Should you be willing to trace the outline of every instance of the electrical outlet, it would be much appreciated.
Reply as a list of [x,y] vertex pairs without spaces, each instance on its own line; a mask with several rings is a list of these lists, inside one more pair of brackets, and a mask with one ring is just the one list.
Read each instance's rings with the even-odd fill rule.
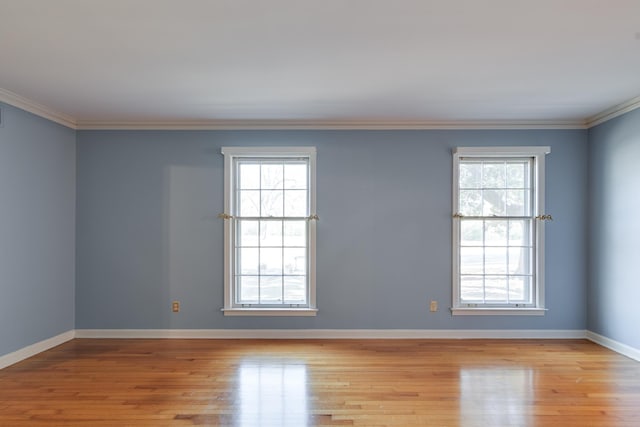
[[437,312],[438,308],[438,302],[434,300],[433,299],[430,303],[430,311],[433,312]]
[[180,310],[180,302],[178,301],[173,301],[172,304],[172,312],[179,312]]

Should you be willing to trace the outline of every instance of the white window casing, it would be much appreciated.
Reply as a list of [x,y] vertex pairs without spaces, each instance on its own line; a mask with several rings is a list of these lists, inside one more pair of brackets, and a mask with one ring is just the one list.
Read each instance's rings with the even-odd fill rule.
[[[545,157],[550,151],[550,147],[544,146],[522,147],[458,147],[453,151],[452,290],[452,315],[545,315],[544,283],[544,235],[545,221],[552,218],[545,211]],[[461,166],[466,174],[461,178]]]
[[[316,301],[316,206],[316,147],[223,147],[221,151],[224,156],[224,213],[218,216],[224,219],[224,316],[315,316],[317,312]],[[297,168],[299,182],[301,169],[306,173],[306,182],[304,186],[287,189],[284,176],[287,169],[292,171]],[[263,187],[270,168],[274,171],[282,170],[282,187]],[[288,226],[297,233],[297,243],[286,244],[285,232]],[[247,184],[249,189],[242,187],[242,179],[247,182],[256,178],[257,185]],[[243,166],[247,172],[241,179],[240,170]],[[296,260],[286,267],[285,260]],[[253,175],[254,171],[258,171],[257,178]],[[255,229],[255,239],[251,237]],[[285,287],[289,280],[290,288]]]

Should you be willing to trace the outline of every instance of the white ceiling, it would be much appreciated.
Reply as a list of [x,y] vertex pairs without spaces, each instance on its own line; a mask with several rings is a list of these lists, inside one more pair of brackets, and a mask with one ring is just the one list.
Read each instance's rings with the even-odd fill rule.
[[583,123],[605,110],[640,95],[640,0],[161,0],[0,0],[0,88],[61,114],[80,126],[103,123],[211,123],[228,121],[365,123],[374,121],[404,123],[447,122],[521,122],[530,121]]

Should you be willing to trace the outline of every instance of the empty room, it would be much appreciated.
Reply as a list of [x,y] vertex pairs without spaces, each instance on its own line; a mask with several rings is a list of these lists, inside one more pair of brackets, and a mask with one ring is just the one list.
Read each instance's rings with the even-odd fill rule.
[[640,1],[379,0],[0,0],[0,426],[463,426],[640,426],[640,278],[640,196]]

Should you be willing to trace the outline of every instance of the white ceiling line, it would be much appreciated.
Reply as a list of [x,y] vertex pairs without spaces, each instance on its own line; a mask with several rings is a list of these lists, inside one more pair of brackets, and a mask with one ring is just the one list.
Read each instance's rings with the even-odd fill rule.
[[367,120],[346,121],[342,120],[333,121],[327,120],[211,120],[209,121],[163,121],[125,122],[79,121],[77,127],[81,130],[221,130],[451,130],[462,129],[469,130],[530,129],[586,129],[584,121],[453,121],[449,122],[431,121],[401,121]]
[[0,101],[75,130],[450,130],[463,129],[467,130],[568,129],[587,129],[598,125],[640,107],[640,96],[612,107],[584,120],[568,121],[444,121],[413,120],[401,121],[367,120],[341,121],[319,120],[226,120],[178,121],[80,121],[66,114],[59,112],[7,90],[0,88]]
[[597,114],[589,118],[585,121],[586,127],[589,128],[593,127],[619,116],[636,109],[640,107],[640,95],[623,103],[616,105]]
[[77,122],[73,117],[59,112],[7,90],[0,88],[0,101],[49,120],[72,129],[77,129]]

